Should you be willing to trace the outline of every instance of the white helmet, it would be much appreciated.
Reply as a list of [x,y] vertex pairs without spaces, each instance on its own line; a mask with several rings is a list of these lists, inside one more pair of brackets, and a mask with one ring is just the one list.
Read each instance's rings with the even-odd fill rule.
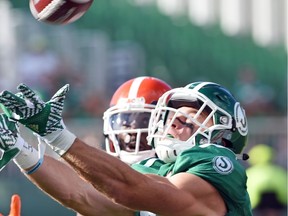
[[[229,91],[223,87],[215,83],[207,82],[194,82],[182,88],[173,89],[167,92],[159,99],[156,107],[151,117],[149,128],[148,143],[154,147],[158,157],[165,162],[174,162],[179,154],[185,150],[191,148],[195,145],[210,144],[216,144],[230,149],[236,154],[241,154],[247,142],[248,126],[244,109],[240,105]],[[170,132],[173,125],[177,125],[177,123],[190,127],[193,133],[183,140],[176,139]],[[192,116],[180,111],[179,107],[190,107],[194,108],[198,111]],[[243,154],[242,159],[246,160],[249,155]],[[187,120],[183,121],[178,116],[182,116]],[[205,111],[205,115],[200,114]],[[205,116],[204,120],[201,116]]]

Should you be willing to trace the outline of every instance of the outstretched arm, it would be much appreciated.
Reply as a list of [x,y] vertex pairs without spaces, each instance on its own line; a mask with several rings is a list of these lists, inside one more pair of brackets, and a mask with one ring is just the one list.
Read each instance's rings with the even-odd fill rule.
[[[8,119],[6,115],[0,113],[0,148],[1,152],[4,152],[1,161],[5,161],[2,164],[2,169],[9,161],[13,160],[26,176],[43,191],[65,206],[76,211],[88,216],[107,215],[107,216],[122,215],[133,215],[132,211],[119,205],[114,203],[102,194],[93,188],[92,185],[80,178],[73,169],[66,164],[48,156],[43,157],[38,155],[38,151],[23,140],[19,133],[17,123]],[[20,208],[17,204],[17,197],[12,199],[10,216],[20,216]],[[11,152],[17,152],[12,154]]]
[[98,190],[109,197],[116,202],[129,208],[137,210],[143,209],[161,215],[171,216],[178,215],[224,215],[225,211],[225,205],[217,190],[204,180],[194,175],[183,172],[168,178],[161,177],[156,175],[144,175],[132,169],[126,164],[114,157],[101,150],[91,147],[87,145],[79,139],[76,139],[71,147],[62,157],[66,161],[85,179],[89,182]]
[[49,101],[45,103],[28,87],[22,84],[18,88],[26,99],[24,100],[10,92],[6,91],[0,95],[0,101],[7,109],[6,114],[10,115],[11,111],[19,116],[17,120],[35,132],[50,145],[55,152],[59,155],[84,179],[88,182],[106,197],[122,206],[124,206],[128,209],[141,210],[149,211],[161,215],[169,216],[182,215],[224,215],[226,211],[225,203],[215,188],[201,178],[194,175],[183,172],[179,173],[167,178],[154,175],[144,175],[135,171],[126,164],[114,157],[99,149],[94,148],[87,145],[66,129],[61,116],[66,93],[68,90],[68,85],[61,88]]
[[45,156],[44,161],[40,168],[37,171],[30,175],[26,175],[28,179],[36,185],[42,190],[54,199],[61,203],[63,205],[86,216],[98,216],[103,215],[107,216],[128,215],[126,216],[133,215],[132,211],[119,205],[114,203],[102,194],[93,188],[92,185],[80,178],[73,169],[72,169],[66,164],[48,156]]

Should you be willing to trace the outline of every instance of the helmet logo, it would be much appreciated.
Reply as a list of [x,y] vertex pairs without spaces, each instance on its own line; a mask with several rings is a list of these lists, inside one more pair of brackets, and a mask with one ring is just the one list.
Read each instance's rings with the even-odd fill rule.
[[220,156],[218,156],[213,158],[213,167],[218,173],[223,174],[227,174],[231,173],[234,167],[232,162],[231,161],[228,157]]
[[234,111],[235,115],[236,127],[241,135],[244,136],[246,136],[248,132],[248,126],[246,117],[244,109],[239,105],[241,104],[237,102],[236,104],[235,102]]
[[136,98],[120,98],[118,102],[118,104],[124,105],[131,104],[140,105],[144,105],[145,103],[145,98],[143,97],[138,97]]

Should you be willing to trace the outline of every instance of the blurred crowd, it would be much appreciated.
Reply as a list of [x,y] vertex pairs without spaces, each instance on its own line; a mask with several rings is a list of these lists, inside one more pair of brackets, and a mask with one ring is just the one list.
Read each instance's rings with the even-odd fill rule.
[[[87,92],[83,92],[88,82],[83,75],[86,72],[79,69],[74,69],[70,61],[49,48],[46,38],[40,37],[32,39],[34,40],[27,45],[26,49],[19,55],[17,63],[17,74],[19,75],[18,80],[32,86],[40,92],[47,99],[58,89],[65,84],[68,83],[72,86],[67,101],[69,109],[65,113],[66,117],[86,117],[101,116],[104,110],[109,106],[108,102],[111,95],[105,91],[106,89]],[[235,72],[236,76],[233,84],[233,91],[232,91],[244,107],[248,116],[254,116],[265,115],[271,116],[279,114],[278,110],[280,109],[275,98],[277,91],[267,84],[262,82],[257,76],[257,72],[251,66],[244,66]],[[114,90],[109,89],[112,93],[118,86],[113,85]],[[111,86],[106,87],[111,89]]]
[[275,89],[268,85],[260,81],[255,70],[249,66],[245,66],[238,71],[238,76],[234,85],[234,90],[236,98],[239,100],[245,109],[247,116],[270,115],[275,115],[277,112],[277,104],[275,98],[276,94]]
[[87,94],[82,94],[86,84],[85,76],[83,76],[84,72],[77,69],[73,68],[71,63],[66,59],[53,50],[49,48],[47,39],[43,37],[35,37],[27,46],[26,50],[19,55],[17,66],[17,74],[19,75],[18,80],[36,89],[44,98],[49,99],[51,95],[55,93],[59,88],[68,83],[71,86],[69,96],[66,102],[69,109],[65,111],[66,118],[73,117],[80,117],[101,116],[108,102],[109,96],[105,96],[99,92],[90,92]]

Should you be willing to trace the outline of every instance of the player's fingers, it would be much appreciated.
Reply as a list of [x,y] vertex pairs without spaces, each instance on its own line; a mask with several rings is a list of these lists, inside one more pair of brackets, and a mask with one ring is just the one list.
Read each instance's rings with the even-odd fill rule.
[[4,129],[7,129],[8,128],[7,124],[8,118],[5,114],[0,114],[0,127]]
[[34,105],[41,104],[43,104],[44,103],[34,91],[26,85],[22,83],[18,85],[17,89],[22,93],[24,97],[31,101]]
[[58,102],[63,102],[66,96],[66,94],[69,90],[69,84],[67,84],[65,85],[57,91],[51,99],[51,101]]
[[10,211],[9,216],[20,216],[21,214],[21,200],[19,195],[15,194],[14,194],[11,199]]
[[24,105],[26,105],[26,104],[25,100],[12,93],[8,91],[3,91],[0,95],[0,103],[1,103],[8,108],[13,108],[20,107]]

